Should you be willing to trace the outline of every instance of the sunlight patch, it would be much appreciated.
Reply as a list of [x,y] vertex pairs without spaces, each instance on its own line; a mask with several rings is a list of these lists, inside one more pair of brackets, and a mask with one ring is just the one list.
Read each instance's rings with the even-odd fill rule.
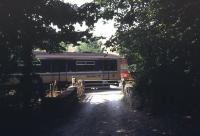
[[115,132],[119,133],[123,133],[127,131],[124,129],[120,129]]
[[99,104],[107,102],[118,101],[120,101],[123,97],[123,95],[121,91],[109,91],[105,92],[98,92],[87,94],[90,96],[86,97],[86,100],[85,98],[84,102],[92,104]]

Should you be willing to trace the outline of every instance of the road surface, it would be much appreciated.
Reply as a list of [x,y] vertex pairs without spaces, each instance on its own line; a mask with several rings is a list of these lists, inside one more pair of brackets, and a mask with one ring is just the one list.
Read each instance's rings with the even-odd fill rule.
[[[130,108],[123,102],[123,96],[121,88],[113,88],[115,89],[103,90],[99,90],[91,91],[87,93],[85,98],[82,103],[78,107],[78,108],[70,117],[66,118],[61,117],[55,121],[55,124],[50,127],[47,124],[45,131],[40,135],[47,136],[149,136],[172,135],[171,132],[160,127],[159,123],[155,122],[155,120],[152,121],[151,117],[150,117],[143,113]],[[43,130],[46,126],[42,126]]]
[[181,126],[177,125],[181,123],[175,121],[175,119],[166,117],[152,116],[151,114],[131,108],[123,101],[123,95],[120,88],[113,88],[106,90],[94,90],[87,93],[86,92],[86,96],[82,102],[70,108],[68,107],[66,112],[51,111],[34,113],[32,117],[28,116],[26,117],[24,113],[23,113],[21,118],[13,120],[11,115],[12,123],[7,122],[1,123],[1,130],[0,135],[5,136],[58,136],[190,136],[199,136],[200,133],[198,127],[194,128],[189,126],[189,119],[186,119],[182,128]]

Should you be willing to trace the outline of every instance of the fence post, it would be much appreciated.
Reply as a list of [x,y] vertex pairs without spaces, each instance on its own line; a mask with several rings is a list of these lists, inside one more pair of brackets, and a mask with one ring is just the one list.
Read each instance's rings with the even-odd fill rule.
[[77,87],[78,91],[77,89],[79,97],[82,96],[83,96],[84,92],[85,92],[85,88],[84,81],[82,80],[78,80]]
[[76,78],[74,77],[72,77],[72,86],[75,86],[76,84]]

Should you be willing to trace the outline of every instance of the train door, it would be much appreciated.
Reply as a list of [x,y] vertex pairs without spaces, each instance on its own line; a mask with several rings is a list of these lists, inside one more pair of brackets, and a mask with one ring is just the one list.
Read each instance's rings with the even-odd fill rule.
[[109,65],[108,60],[102,60],[101,64],[102,62],[101,66],[102,64],[102,69],[103,73],[102,76],[102,80],[109,80],[109,76],[108,65]]
[[104,70],[103,75],[103,80],[113,80],[117,79],[118,75],[117,77],[117,60],[113,59],[109,59],[111,60],[104,60],[103,65],[103,72]]
[[68,59],[66,63],[67,76],[66,79],[67,77],[67,82],[71,82],[72,76],[74,76],[75,78],[76,74],[76,64],[75,63],[76,61],[72,59]]

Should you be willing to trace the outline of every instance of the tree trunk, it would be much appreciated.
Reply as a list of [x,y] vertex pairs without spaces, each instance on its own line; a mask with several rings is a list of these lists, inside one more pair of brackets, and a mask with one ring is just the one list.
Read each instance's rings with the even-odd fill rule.
[[24,108],[26,108],[30,106],[30,103],[32,95],[34,90],[33,91],[32,80],[32,69],[33,71],[32,62],[32,46],[29,44],[24,44],[25,47],[22,50],[22,58],[21,58],[24,64],[24,66],[22,72],[23,76],[22,76],[20,88],[22,93],[22,99]]

